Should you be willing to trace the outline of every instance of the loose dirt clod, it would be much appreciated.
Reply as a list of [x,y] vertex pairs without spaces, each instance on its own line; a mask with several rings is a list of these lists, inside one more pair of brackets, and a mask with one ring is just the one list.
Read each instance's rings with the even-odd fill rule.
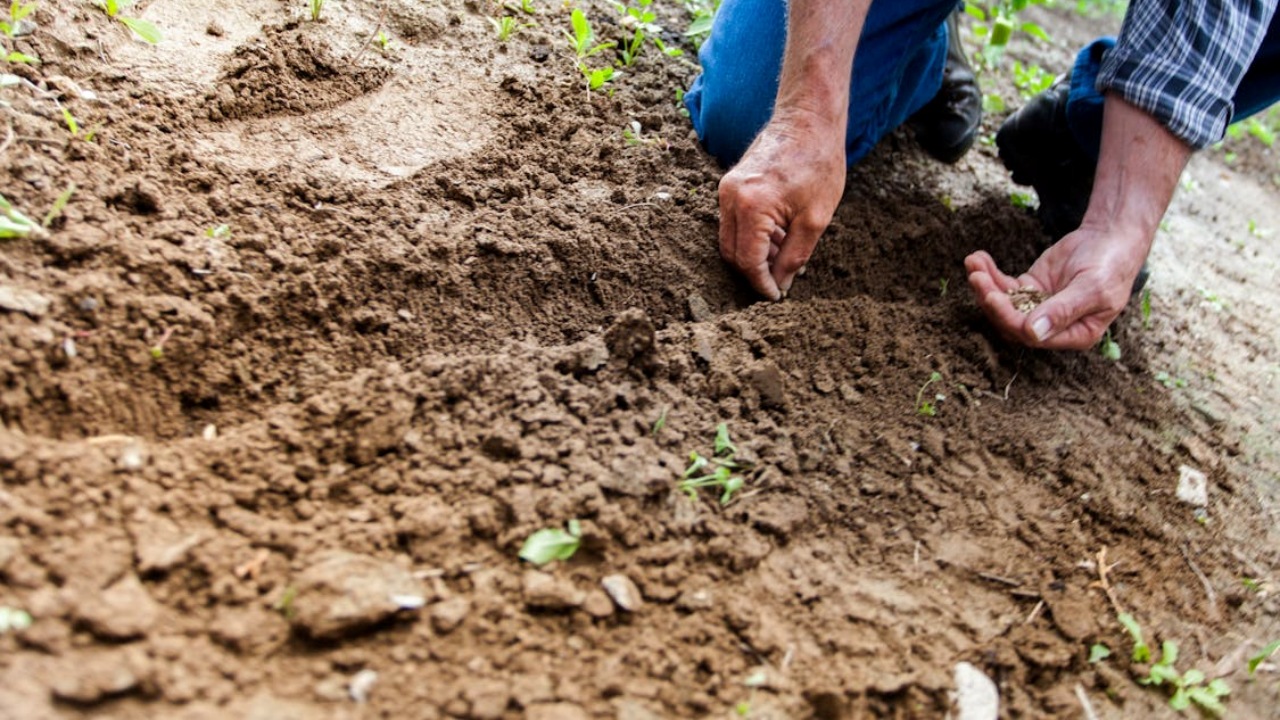
[[1007,292],[1014,307],[1024,314],[1028,314],[1049,297],[1047,294],[1031,286],[1024,286],[1014,290],[1008,290]]

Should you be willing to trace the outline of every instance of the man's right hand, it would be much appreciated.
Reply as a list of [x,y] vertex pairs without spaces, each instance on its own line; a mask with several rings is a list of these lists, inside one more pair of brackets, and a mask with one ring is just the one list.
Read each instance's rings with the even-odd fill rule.
[[803,115],[795,116],[776,112],[737,164],[719,183],[720,227],[719,240],[722,257],[746,276],[753,288],[771,300],[780,300],[789,290],[796,275],[808,261],[822,232],[826,229],[843,194],[845,175],[844,126]]

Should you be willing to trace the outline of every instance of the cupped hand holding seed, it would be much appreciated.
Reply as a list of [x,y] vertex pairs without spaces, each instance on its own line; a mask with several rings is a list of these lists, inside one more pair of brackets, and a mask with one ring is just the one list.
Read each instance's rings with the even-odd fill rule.
[[[1066,236],[1043,253],[1026,273],[1016,278],[1003,273],[988,253],[980,251],[968,256],[965,261],[969,281],[985,314],[1006,338],[1029,346],[1053,349],[1087,350],[1095,346],[1111,323],[1126,305],[1132,284],[1142,265],[1149,244],[1087,228],[1083,228]],[[1044,300],[1024,312],[1015,307],[1014,294],[1024,290],[1041,293]]]
[[720,220],[719,244],[722,257],[744,275],[755,290],[774,301],[782,299],[812,254],[820,236],[830,222],[843,192],[845,176],[844,128],[828,127],[813,117],[778,112],[757,137],[738,164],[722,178],[719,186]]

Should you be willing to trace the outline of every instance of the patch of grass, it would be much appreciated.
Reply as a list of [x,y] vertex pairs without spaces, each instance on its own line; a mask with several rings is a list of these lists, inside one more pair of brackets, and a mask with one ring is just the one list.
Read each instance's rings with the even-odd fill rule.
[[545,528],[537,531],[528,537],[519,552],[519,557],[537,566],[544,565],[555,560],[568,560],[577,552],[581,543],[581,525],[577,519],[570,519],[565,529],[555,528]]
[[[1175,641],[1167,640],[1162,643],[1159,659],[1151,665],[1146,676],[1139,679],[1140,684],[1171,688],[1172,692],[1168,704],[1173,710],[1181,711],[1196,705],[1205,713],[1221,718],[1227,711],[1221,700],[1231,692],[1225,681],[1220,678],[1207,682],[1204,673],[1194,667],[1181,673],[1176,667],[1179,647]],[[1141,627],[1134,617],[1127,613],[1121,613],[1117,618],[1134,643],[1131,659],[1136,663],[1149,663],[1153,658],[1151,648],[1145,641]]]

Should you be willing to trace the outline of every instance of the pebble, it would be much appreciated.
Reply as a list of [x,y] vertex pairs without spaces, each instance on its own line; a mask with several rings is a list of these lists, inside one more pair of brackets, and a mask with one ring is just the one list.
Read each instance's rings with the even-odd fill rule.
[[294,613],[291,622],[295,627],[315,639],[335,638],[371,626],[400,612],[414,612],[405,601],[405,597],[425,597],[424,587],[410,572],[394,564],[366,556],[339,551],[321,554],[316,562],[302,572],[293,584],[296,591],[292,605]]
[[160,613],[160,607],[151,597],[136,575],[128,574],[108,588],[100,595],[87,595],[81,599],[76,612],[76,619],[97,637],[113,640],[125,640],[144,636],[151,630]]
[[569,581],[560,579],[546,573],[530,570],[525,573],[522,579],[522,590],[525,603],[531,608],[549,610],[566,610],[580,607],[584,601],[584,594]]
[[460,626],[470,612],[471,606],[470,602],[464,597],[454,597],[438,603],[432,607],[430,617],[432,626],[439,634],[448,634]]
[[996,720],[999,715],[999,695],[996,685],[986,674],[968,662],[961,662],[956,665],[954,672],[956,687],[954,698],[956,713],[953,717],[957,720]]
[[371,669],[366,668],[356,673],[352,678],[349,684],[349,695],[352,700],[358,704],[364,704],[369,700],[369,695],[378,679],[378,673]]
[[585,612],[592,617],[598,619],[603,619],[612,616],[615,610],[613,601],[610,598],[603,590],[593,589],[587,593],[584,601],[582,607]]
[[710,305],[701,295],[693,294],[688,297],[688,307],[691,320],[695,322],[705,322],[713,319],[714,314]]
[[641,593],[635,583],[627,575],[613,574],[602,579],[601,584],[605,591],[619,609],[628,612],[635,612],[641,609],[644,603]]
[[1204,473],[1187,465],[1180,465],[1179,470],[1179,479],[1176,492],[1178,500],[1196,507],[1206,507],[1208,503],[1207,477]]

